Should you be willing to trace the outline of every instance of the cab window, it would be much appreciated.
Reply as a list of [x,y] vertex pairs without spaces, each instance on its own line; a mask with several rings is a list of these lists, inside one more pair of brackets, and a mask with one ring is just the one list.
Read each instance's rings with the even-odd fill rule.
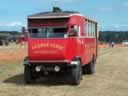
[[33,38],[64,38],[64,37],[67,33],[67,27],[57,27],[59,28],[55,27],[49,27],[45,28],[34,28],[30,29],[30,37]]

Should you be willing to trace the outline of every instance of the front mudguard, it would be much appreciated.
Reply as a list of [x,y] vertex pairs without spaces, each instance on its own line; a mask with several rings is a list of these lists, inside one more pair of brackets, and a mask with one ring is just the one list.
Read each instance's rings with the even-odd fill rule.
[[26,65],[30,65],[28,58],[29,57],[25,57],[24,60],[23,64]]

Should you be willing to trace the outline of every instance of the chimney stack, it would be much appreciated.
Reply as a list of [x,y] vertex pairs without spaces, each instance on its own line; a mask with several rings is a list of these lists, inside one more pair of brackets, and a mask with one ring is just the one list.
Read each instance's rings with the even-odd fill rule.
[[53,12],[62,12],[62,10],[58,7],[53,7]]

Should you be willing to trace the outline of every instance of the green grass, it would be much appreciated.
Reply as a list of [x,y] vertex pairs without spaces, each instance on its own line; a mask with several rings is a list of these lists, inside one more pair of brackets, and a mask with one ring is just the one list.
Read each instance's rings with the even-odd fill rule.
[[11,62],[9,62],[6,64],[0,63],[0,96],[128,96],[128,52],[128,48],[103,48],[105,49],[100,49],[99,54],[99,55],[96,66],[96,73],[93,75],[84,75],[80,85],[78,86],[72,86],[68,84],[60,84],[62,83],[55,84],[48,82],[39,82],[36,84],[29,85],[25,85],[23,79],[23,69],[22,60],[15,60]]

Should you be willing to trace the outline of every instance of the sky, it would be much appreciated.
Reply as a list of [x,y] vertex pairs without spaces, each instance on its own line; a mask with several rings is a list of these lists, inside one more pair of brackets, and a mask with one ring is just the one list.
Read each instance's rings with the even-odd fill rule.
[[67,10],[78,11],[82,14],[93,19],[98,22],[99,28],[99,30],[104,31],[108,30],[123,31],[127,31],[128,29],[128,0],[1,0],[0,5],[0,31],[11,31],[15,30],[16,31],[20,31],[22,26],[25,26],[27,29],[27,16],[36,13],[48,11],[51,11],[53,6],[57,6],[61,8],[63,10]]

